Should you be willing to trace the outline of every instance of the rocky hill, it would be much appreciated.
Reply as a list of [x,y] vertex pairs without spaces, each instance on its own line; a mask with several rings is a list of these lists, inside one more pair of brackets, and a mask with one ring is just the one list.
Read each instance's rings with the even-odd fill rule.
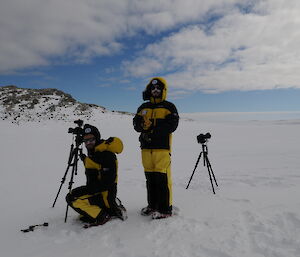
[[19,123],[22,121],[34,121],[51,120],[51,119],[68,121],[76,119],[79,117],[83,119],[90,119],[94,112],[101,112],[103,113],[108,112],[104,107],[91,104],[81,103],[77,101],[70,95],[59,90],[50,88],[46,89],[29,89],[19,88],[13,85],[0,87],[0,119],[5,120],[9,120],[14,123]]

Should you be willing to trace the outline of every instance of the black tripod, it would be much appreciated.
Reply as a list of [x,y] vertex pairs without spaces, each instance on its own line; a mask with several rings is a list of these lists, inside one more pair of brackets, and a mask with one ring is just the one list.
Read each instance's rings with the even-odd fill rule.
[[207,166],[207,168],[211,184],[214,195],[215,193],[212,177],[213,177],[215,183],[218,188],[218,185],[213,171],[209,160],[208,157],[208,151],[206,143],[206,140],[205,140],[201,142],[202,146],[202,152],[200,153],[193,171],[187,186],[186,188],[187,190],[189,186],[199,162],[202,155],[203,154],[204,167],[205,166]]
[[[78,155],[81,150],[79,147],[80,147],[81,143],[81,139],[79,135],[76,135],[75,142],[76,145],[74,149],[74,141],[71,145],[68,161],[68,165],[64,175],[62,178],[60,186],[53,204],[52,207],[54,207],[56,203],[58,197],[61,190],[62,186],[64,183],[70,167],[72,167],[72,170],[68,188],[69,190],[69,192],[71,192],[74,181],[74,175],[77,175],[78,159]],[[68,209],[69,205],[67,204],[65,216],[65,223],[67,220]]]

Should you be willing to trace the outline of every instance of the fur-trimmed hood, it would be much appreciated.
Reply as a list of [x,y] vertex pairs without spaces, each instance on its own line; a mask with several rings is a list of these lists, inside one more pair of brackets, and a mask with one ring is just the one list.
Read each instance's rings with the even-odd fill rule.
[[[143,93],[143,99],[145,100],[149,100],[153,103],[157,103],[166,100],[167,96],[167,93],[168,87],[167,83],[165,79],[161,77],[155,77],[150,80],[150,81],[147,85],[145,90]],[[162,85],[163,89],[162,88],[162,93],[161,98],[155,99],[151,96],[151,92],[150,89],[153,84],[158,84]]]

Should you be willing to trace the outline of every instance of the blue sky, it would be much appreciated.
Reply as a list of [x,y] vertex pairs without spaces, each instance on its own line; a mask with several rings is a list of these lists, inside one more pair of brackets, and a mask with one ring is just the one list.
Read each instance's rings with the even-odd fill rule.
[[62,2],[58,0],[45,1],[35,0],[24,1],[20,0],[9,0],[0,2],[0,85],[12,84],[27,88],[57,88],[69,93],[79,101],[101,105],[113,110],[120,110],[134,112],[142,101],[142,91],[152,76],[163,76],[169,82],[169,100],[175,103],[180,112],[235,112],[300,111],[300,38],[299,27],[300,3],[296,0],[201,0],[167,0],[163,1],[129,0],[66,0]]

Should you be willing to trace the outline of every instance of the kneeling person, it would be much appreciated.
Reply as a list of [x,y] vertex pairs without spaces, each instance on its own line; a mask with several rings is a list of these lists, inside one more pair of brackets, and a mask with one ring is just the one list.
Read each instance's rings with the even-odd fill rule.
[[120,153],[123,148],[122,142],[117,138],[110,138],[106,140],[101,139],[100,133],[97,128],[85,123],[83,140],[87,150],[88,156],[82,153],[79,155],[85,166],[86,185],[73,189],[66,197],[67,203],[77,212],[81,215],[81,220],[91,223],[101,225],[107,222],[113,217],[117,217],[123,220],[126,220],[126,210],[117,197],[117,162],[116,153]]

